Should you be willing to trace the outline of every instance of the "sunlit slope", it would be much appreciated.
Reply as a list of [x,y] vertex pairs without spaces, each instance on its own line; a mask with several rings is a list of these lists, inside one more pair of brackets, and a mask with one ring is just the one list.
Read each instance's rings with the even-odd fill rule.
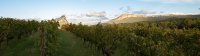
[[146,21],[158,21],[170,19],[183,18],[200,18],[200,15],[163,15],[161,16],[142,16],[130,17],[116,18],[107,22],[109,24],[113,24],[126,23],[132,23]]

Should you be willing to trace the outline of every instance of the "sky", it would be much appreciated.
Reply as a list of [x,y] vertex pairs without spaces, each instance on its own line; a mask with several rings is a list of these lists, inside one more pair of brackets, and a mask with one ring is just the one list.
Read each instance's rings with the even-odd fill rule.
[[97,23],[95,22],[110,20],[124,13],[139,14],[149,15],[158,14],[169,14],[173,13],[180,14],[200,14],[200,0],[0,0],[0,16],[5,17],[19,18],[24,19],[28,19],[43,20],[55,18],[59,17],[62,15],[66,15],[68,21],[73,23],[77,23],[82,22],[87,24],[88,23]]

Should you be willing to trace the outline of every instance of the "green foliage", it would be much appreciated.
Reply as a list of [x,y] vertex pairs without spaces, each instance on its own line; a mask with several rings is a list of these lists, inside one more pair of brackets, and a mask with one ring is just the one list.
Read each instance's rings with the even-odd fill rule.
[[95,46],[98,50],[102,52],[103,55],[107,56],[111,56],[116,54],[120,52],[122,54],[120,55],[135,56],[196,56],[200,55],[200,43],[199,39],[200,33],[200,27],[199,29],[200,23],[200,19],[194,18],[188,18],[184,19],[172,19],[163,21],[147,22],[142,22],[125,24],[111,25],[101,25],[100,23],[96,25],[92,26],[83,25],[81,24],[77,25],[73,24],[70,24],[68,29],[67,30],[75,34],[86,42],[88,42],[92,45],[90,46]]
[[0,43],[4,41],[8,41],[7,42],[10,40],[15,38],[20,39],[23,37],[27,37],[28,36],[33,32],[37,31],[38,25],[39,27],[39,22],[34,20],[30,20],[32,21],[28,20],[29,21],[24,20],[19,20],[11,18],[0,18]]
[[[123,56],[199,56],[200,54],[200,19],[194,18],[183,18],[181,19],[172,19],[163,21],[147,22],[130,23],[126,24],[108,25],[101,25],[101,23],[94,25],[90,26],[86,25],[82,25],[81,23],[77,25],[73,24],[69,24],[69,25],[70,26],[65,29],[73,33],[77,36],[87,44],[92,48],[95,48],[105,56],[110,56],[114,55]],[[44,38],[45,39],[44,44],[45,56],[56,56],[58,45],[59,47],[58,34],[57,23],[52,21],[42,21],[40,22],[32,20],[19,20],[11,18],[0,18],[0,45],[6,47],[5,42],[7,42],[7,46],[11,40],[16,40],[27,39],[28,36],[35,32],[38,32],[40,36],[37,40],[37,47],[41,47],[42,38]],[[0,48],[0,53],[3,49]],[[27,42],[30,43],[34,43],[32,42]],[[34,48],[36,47],[32,47],[30,48]]]
[[37,32],[39,32],[39,36],[40,35],[36,41],[37,45],[38,48],[39,46],[40,50],[40,55],[43,56],[55,56],[58,46],[59,45],[57,40],[59,39],[55,38],[58,36],[58,32],[57,34],[58,28],[57,29],[58,24],[56,22],[48,21],[42,21],[40,22],[39,23],[39,24],[37,28]]
[[38,46],[36,47],[40,47],[41,46],[40,41],[44,41],[41,39],[44,38],[45,42],[44,40],[45,45],[44,43],[44,48],[43,48],[45,51],[45,56],[55,56],[56,51],[58,46],[58,42],[56,36],[57,38],[58,33],[57,35],[58,28],[56,27],[58,26],[57,22],[49,21],[43,21],[39,22],[34,20],[20,20],[12,18],[0,18],[0,48],[2,46],[6,46],[5,44],[1,44],[3,42],[7,42],[7,43],[14,39],[19,39],[17,40],[23,39],[29,36],[33,33],[38,32],[40,32],[40,38],[39,36],[37,42],[36,42]]

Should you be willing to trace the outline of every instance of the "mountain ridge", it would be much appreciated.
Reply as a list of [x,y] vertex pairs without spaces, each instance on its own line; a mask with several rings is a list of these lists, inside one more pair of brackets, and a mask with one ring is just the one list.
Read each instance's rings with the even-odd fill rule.
[[157,21],[170,19],[175,18],[200,18],[200,15],[185,14],[171,14],[159,15],[147,16],[139,14],[123,14],[118,17],[107,22],[105,23],[109,24],[113,24],[126,23],[131,23],[145,21]]

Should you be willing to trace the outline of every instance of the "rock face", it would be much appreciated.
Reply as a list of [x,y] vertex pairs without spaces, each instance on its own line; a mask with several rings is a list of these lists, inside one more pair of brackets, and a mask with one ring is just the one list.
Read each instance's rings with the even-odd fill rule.
[[[108,22],[108,24],[115,24],[122,23],[119,21],[123,21],[129,18],[137,18],[135,19],[141,18],[145,18],[146,16],[139,14],[123,14],[118,17]],[[131,19],[131,21],[132,21],[132,20]]]
[[68,25],[68,21],[66,19],[65,15],[60,16],[62,17],[56,18],[56,20],[59,24],[59,27],[57,28],[61,29],[63,25]]
[[158,21],[171,19],[186,18],[200,18],[200,15],[191,15],[177,14],[171,14],[161,15],[147,16],[142,15],[138,14],[122,14],[122,15],[114,19],[107,22],[107,24],[112,24],[127,23],[132,23],[146,21]]
[[135,17],[144,17],[144,15],[134,14],[122,14],[122,15],[116,18],[115,20],[122,20],[126,18]]

